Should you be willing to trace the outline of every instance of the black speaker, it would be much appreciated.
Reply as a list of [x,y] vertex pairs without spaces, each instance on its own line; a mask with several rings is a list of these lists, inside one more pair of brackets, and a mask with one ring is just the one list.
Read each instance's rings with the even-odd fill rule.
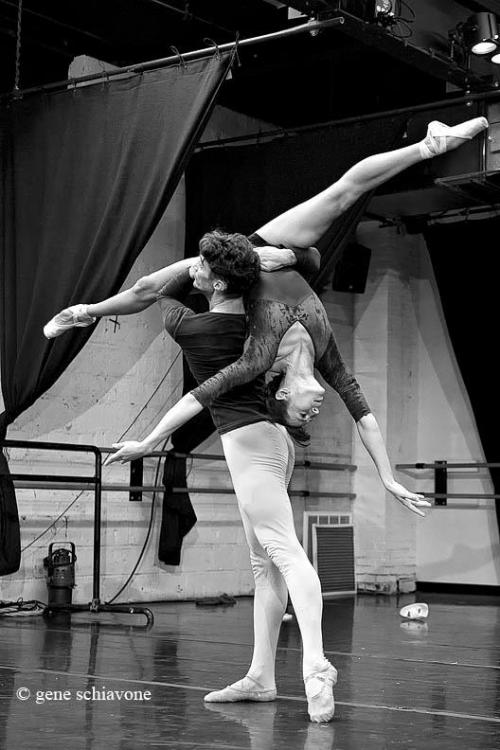
[[332,282],[332,290],[335,291],[357,293],[364,293],[368,274],[371,255],[371,249],[360,244],[354,242],[347,245],[335,267]]

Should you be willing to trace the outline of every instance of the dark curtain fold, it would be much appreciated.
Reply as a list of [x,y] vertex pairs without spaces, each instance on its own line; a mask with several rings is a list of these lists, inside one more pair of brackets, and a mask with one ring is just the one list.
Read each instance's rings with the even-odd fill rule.
[[[100,300],[117,292],[166,208],[196,142],[205,125],[232,59],[229,55],[216,55],[211,59],[112,80],[106,83],[26,97],[0,109],[0,198],[1,212],[0,282],[1,376],[5,410],[0,416],[0,440],[4,437],[7,426],[57,380],[91,335],[90,328],[49,342],[42,335],[42,325],[63,307],[86,300]],[[3,492],[0,498],[0,516],[9,517],[8,503]]]
[[[450,338],[475,418],[486,461],[494,463],[500,462],[500,447],[498,437],[495,390],[490,381],[494,373],[493,364],[498,337],[498,296],[499,262],[496,248],[500,231],[500,218],[486,220],[473,220],[430,226],[424,232],[432,263]],[[500,494],[500,470],[491,468],[490,472],[495,492]],[[500,500],[495,500],[498,525],[500,530]]]

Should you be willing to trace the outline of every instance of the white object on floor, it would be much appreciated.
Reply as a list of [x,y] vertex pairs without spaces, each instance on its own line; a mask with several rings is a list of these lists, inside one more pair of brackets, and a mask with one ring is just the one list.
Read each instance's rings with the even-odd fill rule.
[[429,608],[427,604],[422,602],[418,602],[408,605],[404,606],[400,611],[400,616],[406,619],[411,620],[422,620],[428,618]]

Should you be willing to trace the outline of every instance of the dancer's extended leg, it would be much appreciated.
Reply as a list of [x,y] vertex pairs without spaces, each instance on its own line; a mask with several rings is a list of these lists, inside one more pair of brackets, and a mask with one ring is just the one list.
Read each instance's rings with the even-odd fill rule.
[[438,122],[429,123],[427,136],[422,142],[396,150],[371,156],[363,160],[351,168],[336,182],[315,196],[280,215],[256,231],[269,245],[280,245],[306,247],[314,245],[326,232],[334,220],[346,210],[363,194],[376,188],[409,167],[423,160],[456,148],[489,126],[485,117],[478,117],[453,127],[449,127]]
[[[257,539],[284,578],[291,598],[301,634],[303,647],[303,674],[305,682],[311,721],[328,721],[334,714],[333,685],[336,680],[336,670],[324,658],[321,627],[322,607],[321,586],[316,572],[307,557],[296,536],[292,512],[286,485],[290,458],[293,454],[293,445],[284,427],[270,423],[256,423],[234,430],[222,436],[224,451],[240,506],[251,525]],[[283,596],[281,614],[287,602]]]

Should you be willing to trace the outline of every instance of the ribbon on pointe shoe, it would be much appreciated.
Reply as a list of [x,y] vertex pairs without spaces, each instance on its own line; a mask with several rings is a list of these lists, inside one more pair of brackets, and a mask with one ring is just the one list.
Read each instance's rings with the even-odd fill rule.
[[489,127],[489,123],[485,117],[476,117],[453,126],[449,126],[438,121],[433,121],[429,123],[426,137],[419,145],[421,155],[423,159],[428,159],[445,153],[460,146],[462,142],[472,139],[481,132]]

